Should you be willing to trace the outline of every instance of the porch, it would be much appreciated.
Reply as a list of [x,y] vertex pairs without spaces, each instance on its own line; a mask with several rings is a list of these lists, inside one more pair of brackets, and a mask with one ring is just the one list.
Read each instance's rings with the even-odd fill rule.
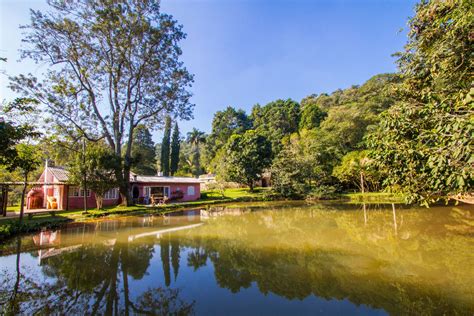
[[[62,182],[27,182],[25,198],[23,202],[24,208],[24,214],[30,214],[69,210],[69,200],[68,195],[69,185]],[[22,187],[26,184],[22,182],[2,182],[0,185],[0,213],[2,213],[3,217],[15,217],[19,215],[20,210],[7,212],[9,197],[12,188],[20,186]]]

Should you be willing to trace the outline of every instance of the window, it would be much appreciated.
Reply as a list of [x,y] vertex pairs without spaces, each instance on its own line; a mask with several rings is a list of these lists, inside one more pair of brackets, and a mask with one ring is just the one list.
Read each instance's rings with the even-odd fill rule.
[[152,195],[162,196],[166,196],[169,197],[170,195],[170,189],[168,186],[164,187],[160,186],[154,186],[152,187],[145,187],[145,196],[149,197]]
[[116,188],[112,189],[108,191],[104,194],[104,199],[117,199],[119,194],[118,195],[118,190],[119,189]]
[[195,194],[195,190],[194,186],[188,186],[187,189],[187,195],[193,195]]
[[[70,187],[69,190],[69,196],[72,197],[84,197],[84,190],[77,187]],[[90,197],[91,193],[91,191],[89,190],[87,190],[87,197]]]

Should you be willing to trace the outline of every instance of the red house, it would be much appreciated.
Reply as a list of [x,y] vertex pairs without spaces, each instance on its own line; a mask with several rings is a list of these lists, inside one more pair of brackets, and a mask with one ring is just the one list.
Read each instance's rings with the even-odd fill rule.
[[[38,181],[44,183],[42,185],[32,188],[27,195],[26,209],[55,209],[62,210],[83,208],[84,204],[84,190],[68,183],[69,175],[68,171],[60,167],[50,167],[46,164],[45,169],[40,177]],[[151,196],[161,196],[166,197],[171,201],[192,201],[200,199],[200,180],[195,178],[185,177],[144,176],[131,173],[130,179],[131,195],[135,202],[139,204],[151,204]],[[119,190],[116,188],[107,192],[104,196],[103,205],[110,206],[119,204],[120,200]],[[86,194],[87,200],[87,207],[96,207],[95,193],[87,190]]]

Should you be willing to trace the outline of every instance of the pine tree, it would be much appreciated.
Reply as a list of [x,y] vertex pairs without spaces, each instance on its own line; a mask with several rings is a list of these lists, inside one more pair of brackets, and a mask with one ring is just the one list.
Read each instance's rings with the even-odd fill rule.
[[171,148],[170,165],[170,169],[171,175],[173,175],[177,172],[178,168],[179,161],[180,145],[180,137],[179,130],[177,122],[176,122],[174,126],[174,128],[171,141]]
[[164,134],[162,143],[161,154],[161,172],[162,170],[164,176],[169,176],[170,172],[170,143],[171,123],[171,119],[168,115],[166,118]]
[[152,136],[148,128],[144,125],[139,124],[136,128],[133,136],[132,155],[133,161],[131,170],[135,173],[139,174],[148,175],[152,175],[156,174],[155,147],[155,145],[152,139]]

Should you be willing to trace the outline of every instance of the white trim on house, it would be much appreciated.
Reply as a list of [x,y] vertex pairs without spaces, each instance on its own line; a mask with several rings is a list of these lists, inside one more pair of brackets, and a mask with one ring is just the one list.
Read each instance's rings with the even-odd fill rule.
[[[69,197],[84,197],[84,190],[81,188],[76,187],[72,186],[70,187],[69,188]],[[91,190],[89,189],[87,189],[87,197],[90,197],[91,195]]]
[[150,186],[144,186],[144,196],[149,198],[151,195],[151,188],[163,188],[163,194],[168,197],[170,197],[171,193],[170,186],[166,186],[152,185]]
[[118,199],[119,195],[119,191],[118,188],[115,188],[111,189],[105,193],[103,199],[106,200],[113,200]]

